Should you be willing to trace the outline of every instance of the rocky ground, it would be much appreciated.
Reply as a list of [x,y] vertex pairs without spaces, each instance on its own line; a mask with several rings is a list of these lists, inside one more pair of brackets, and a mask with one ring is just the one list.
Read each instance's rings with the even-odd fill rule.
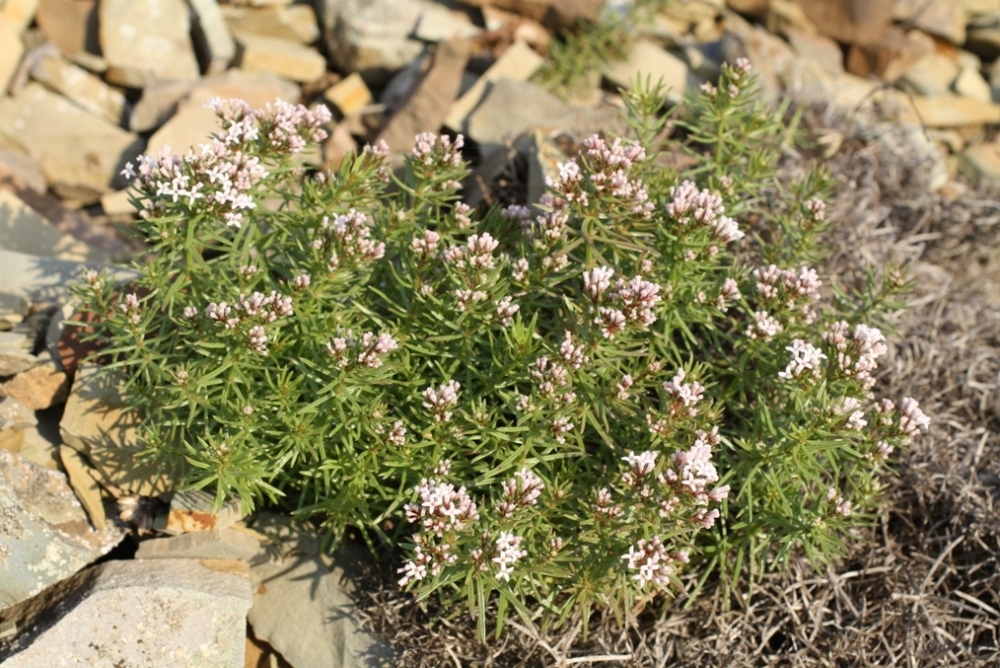
[[[595,36],[594,24],[631,11],[627,2],[528,0],[244,0],[0,0],[0,541],[0,667],[46,666],[69,660],[92,666],[283,666],[788,665],[995,665],[1000,658],[1000,514],[997,503],[1000,451],[1000,217],[996,181],[1000,179],[1000,0],[677,0],[659,2],[620,44],[624,58],[585,68],[571,89],[552,87],[589,56],[558,47],[566,27]],[[546,637],[516,625],[501,642],[482,646],[465,620],[433,620],[393,585],[392,569],[351,544],[330,557],[321,553],[318,536],[278,515],[242,516],[235,504],[213,514],[206,494],[177,492],[154,470],[134,466],[135,443],[113,387],[95,382],[72,330],[61,323],[73,313],[68,286],[86,267],[124,264],[139,248],[127,232],[133,216],[119,171],[139,153],[196,146],[216,127],[204,104],[212,96],[239,97],[258,107],[276,98],[331,107],[330,137],[310,161],[330,168],[366,141],[385,139],[394,150],[407,150],[418,131],[463,132],[476,170],[465,191],[470,204],[537,199],[545,175],[580,134],[619,128],[617,88],[643,73],[672,86],[671,100],[717,76],[722,61],[747,56],[761,75],[763,98],[775,104],[794,101],[786,117],[816,142],[815,151],[784,155],[782,169],[789,178],[819,159],[839,175],[828,271],[844,286],[858,281],[865,263],[905,262],[916,282],[912,309],[900,315],[885,384],[916,397],[934,419],[933,431],[901,459],[884,518],[846,562],[817,577],[804,563],[769,582],[745,605],[727,606],[718,592],[625,625],[601,618],[585,640],[578,625]]]

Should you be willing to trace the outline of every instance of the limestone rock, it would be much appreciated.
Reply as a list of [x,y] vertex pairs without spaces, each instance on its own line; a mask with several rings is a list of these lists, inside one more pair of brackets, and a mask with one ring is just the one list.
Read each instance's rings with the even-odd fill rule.
[[196,50],[206,74],[214,74],[225,71],[236,56],[236,45],[217,0],[188,0],[194,15],[193,37]]
[[23,446],[25,431],[36,426],[38,422],[33,412],[15,399],[8,397],[0,399],[0,449],[5,449],[14,452],[19,452]]
[[905,32],[896,26],[891,26],[876,40],[862,44],[852,45],[848,54],[847,69],[853,74],[864,77],[874,75],[886,81],[894,82],[924,56],[934,51],[934,43],[933,39],[918,31]]
[[219,559],[244,561],[248,563],[262,551],[261,542],[246,530],[228,528],[224,529],[214,528],[208,530],[169,537],[152,539],[141,542],[135,556],[136,559]]
[[960,72],[950,87],[956,94],[983,102],[991,102],[992,98],[990,86],[979,72],[978,68],[966,65],[962,67]]
[[469,43],[464,40],[447,40],[438,46],[432,67],[406,102],[392,117],[378,137],[386,141],[393,152],[411,149],[415,135],[424,132],[436,132],[442,124],[450,106],[458,94],[462,75],[469,57],[470,50]]
[[704,19],[714,19],[720,14],[724,7],[724,0],[682,0],[678,2],[666,3],[662,11],[663,14],[692,25]]
[[179,104],[190,92],[197,82],[189,81],[160,81],[151,84],[143,89],[142,96],[132,110],[129,121],[129,128],[135,132],[147,132],[157,129],[167,122],[177,110]]
[[[81,280],[82,272],[88,267],[79,263],[45,257],[41,257],[0,249],[0,267],[4,267],[4,292],[23,297],[33,303],[48,302],[52,303],[67,301],[70,297],[69,284]],[[107,267],[118,281],[135,277],[135,272],[123,267]],[[106,268],[96,264],[89,267],[99,270]]]
[[101,0],[99,7],[100,21],[100,40],[102,52],[109,65],[107,81],[128,87],[141,88],[156,80],[186,80],[199,78],[199,69],[190,36],[190,11],[184,0]]
[[74,60],[79,56],[98,58],[99,50],[97,0],[40,0],[36,14],[36,20],[40,29],[48,41],[54,44],[67,57]]
[[770,32],[784,34],[789,30],[796,30],[807,34],[814,35],[818,33],[816,26],[809,20],[802,7],[793,0],[771,0],[765,19],[765,25]]
[[[118,526],[109,526],[100,532],[92,529],[64,474],[43,468],[5,450],[0,450],[0,611],[38,594],[46,588],[72,575],[89,563],[112,549],[125,536]],[[4,652],[0,648],[0,660]]]
[[236,34],[254,34],[295,41],[305,45],[314,44],[321,36],[315,12],[310,5],[302,4],[285,6],[273,6],[256,8],[228,5],[222,6],[222,12],[226,22],[232,32]]
[[912,99],[913,111],[906,107],[901,108],[901,120],[916,124],[923,124],[929,127],[941,128],[971,126],[996,123],[1000,123],[1000,105],[952,95],[946,95],[937,97],[917,97]]
[[0,4],[0,18],[16,26],[19,31],[25,30],[33,21],[39,4],[39,0],[7,0]]
[[961,154],[959,165],[960,171],[971,181],[975,184],[981,184],[985,182],[1000,182],[1000,143],[994,141],[989,143],[985,143],[970,147]]
[[681,101],[687,89],[700,85],[701,79],[691,72],[685,62],[649,40],[640,40],[633,44],[625,61],[609,65],[604,72],[605,78],[616,86],[627,89],[637,76],[645,80],[648,76],[653,84],[660,80],[667,90],[667,99],[675,104]]
[[[14,345],[9,340],[3,342],[0,346],[0,377],[11,376],[26,371],[38,363],[38,358],[33,355],[20,344]],[[22,336],[16,338],[23,339],[27,338]]]
[[363,547],[344,546],[332,558],[318,553],[318,537],[296,528],[285,518],[264,516],[252,527],[272,539],[275,548],[269,551],[270,558],[253,563],[250,573],[255,600],[247,616],[256,637],[266,641],[296,668],[358,667],[394,665],[391,650],[382,639],[361,630],[351,592],[351,582],[358,577],[357,565],[370,558]]
[[346,72],[359,72],[371,84],[383,84],[393,72],[412,62],[424,48],[421,41],[409,38],[420,16],[421,6],[418,0],[320,0],[317,6],[324,32],[327,50],[336,68]]
[[183,154],[190,148],[208,141],[210,135],[219,129],[215,113],[205,107],[205,103],[212,97],[244,99],[253,107],[258,108],[278,98],[291,102],[298,102],[300,92],[298,87],[290,81],[270,72],[248,72],[238,69],[231,69],[223,74],[206,77],[190,90],[173,117],[150,138],[147,153],[154,154],[167,145],[175,152]]
[[[485,149],[484,154],[501,147],[505,140],[512,140],[536,127],[546,127],[557,128],[569,132],[579,131],[588,133],[597,131],[616,132],[623,126],[616,110],[597,110],[576,108],[566,104],[537,85],[529,82],[500,78],[490,86],[483,100],[467,120],[468,136]],[[510,100],[518,100],[517,104],[511,107]]]
[[181,534],[228,528],[243,518],[239,498],[230,499],[216,512],[213,507],[216,496],[202,490],[186,490],[174,494],[165,520],[155,522],[154,529],[175,536]]
[[929,34],[942,38],[956,44],[963,44],[966,39],[966,20],[967,16],[965,8],[959,3],[948,0],[895,0],[895,18]]
[[19,151],[0,149],[0,180],[4,181],[18,191],[29,190],[39,193],[44,193],[48,187],[41,169],[40,164],[36,159]]
[[893,0],[794,0],[802,8],[806,16],[816,27],[820,33],[845,43],[863,43],[876,40],[893,20]]
[[237,38],[241,46],[239,60],[240,67],[247,72],[270,72],[298,82],[310,82],[319,79],[326,70],[326,61],[320,54],[296,41],[247,33],[243,33]]
[[1000,10],[974,19],[968,26],[965,48],[975,52],[987,59],[993,59],[1000,55]]
[[115,125],[122,125],[127,115],[127,103],[123,94],[107,85],[104,81],[65,59],[52,49],[35,60],[31,68],[32,77],[91,113],[104,119]]
[[444,121],[444,125],[456,132],[466,132],[465,124],[469,115],[483,99],[489,85],[503,78],[515,80],[527,80],[540,68],[544,60],[522,40],[517,40],[512,43],[489,69],[457,100],[453,102]]
[[173,665],[206,668],[238,668],[243,666],[245,642],[245,616],[252,599],[246,571],[238,562],[204,560],[160,559],[151,561],[111,561],[99,565],[62,584],[57,591],[9,611],[6,617],[17,624],[18,634],[0,650],[4,668],[22,668],[63,665],[124,666],[131,668],[160,668]]
[[137,210],[131,201],[131,190],[122,190],[106,194],[101,197],[100,201],[102,209],[105,215],[112,216],[136,214]]
[[462,39],[475,37],[483,31],[473,24],[466,12],[450,8],[433,2],[424,1],[413,35],[422,40],[435,43],[454,38]]
[[87,513],[92,525],[99,531],[106,527],[107,521],[100,489],[94,476],[96,474],[79,452],[63,444],[59,449],[59,457],[71,485],[79,501]]
[[324,91],[324,99],[332,105],[343,117],[352,116],[359,113],[372,102],[372,94],[360,74],[354,72]]
[[20,38],[20,31],[14,23],[0,17],[0,44],[4,45],[0,50],[0,95],[5,93],[19,67],[24,51]]
[[43,410],[62,403],[66,400],[69,388],[69,380],[65,373],[58,369],[52,360],[45,361],[19,373],[0,385],[0,396],[13,397],[31,410]]
[[0,98],[0,132],[39,161],[47,181],[57,193],[69,198],[93,202],[114,184],[123,185],[120,170],[141,151],[142,143],[139,138],[87,112],[37,83],[29,83],[16,98]]
[[10,250],[40,256],[45,256],[74,261],[106,261],[110,259],[107,254],[93,248],[76,238],[62,233],[56,229],[40,214],[9,190],[0,190],[0,247]]
[[753,26],[735,14],[729,14],[726,19],[725,25],[726,31],[722,40],[723,61],[734,62],[740,57],[746,57],[757,71],[761,95],[766,102],[773,103],[779,99],[784,81],[796,68],[797,60],[794,53],[788,44],[759,26]]
[[920,96],[939,96],[947,94],[952,83],[960,72],[960,66],[954,59],[943,53],[933,52],[922,57],[907,70],[897,81],[897,85],[904,90]]
[[334,171],[338,170],[344,159],[350,153],[356,153],[358,148],[349,128],[349,123],[346,118],[344,122],[339,123],[330,131],[330,135],[323,143],[323,152],[324,168]]
[[102,483],[120,488],[126,492],[143,496],[156,496],[164,494],[174,488],[171,480],[156,464],[136,462],[137,455],[144,447],[135,441],[136,417],[122,410],[123,403],[114,377],[108,373],[98,374],[99,369],[91,365],[79,367],[60,424],[60,434],[64,443],[87,455],[100,475]]
[[[0,292],[0,320],[10,325],[15,325],[23,321],[28,314],[31,308],[31,304],[22,296],[4,292]],[[0,337],[0,345],[5,344]]]
[[831,38],[816,34],[812,35],[798,30],[790,29],[785,31],[785,35],[792,47],[799,56],[814,61],[824,70],[832,74],[838,74],[844,72],[844,57],[839,45]]

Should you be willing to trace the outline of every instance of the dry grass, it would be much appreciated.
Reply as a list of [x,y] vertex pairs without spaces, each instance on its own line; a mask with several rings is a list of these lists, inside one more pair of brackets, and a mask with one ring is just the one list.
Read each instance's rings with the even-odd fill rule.
[[[896,126],[831,117],[814,110],[806,114],[809,128],[837,127],[843,141],[828,165],[838,177],[837,198],[830,212],[837,225],[828,238],[832,253],[827,269],[844,286],[859,281],[865,265],[885,266],[889,261],[906,263],[915,282],[911,309],[895,317],[896,334],[881,382],[881,392],[890,397],[914,396],[934,421],[931,430],[898,459],[898,476],[887,479],[887,506],[880,524],[857,539],[853,553],[839,567],[817,575],[806,562],[793,562],[789,571],[766,580],[747,604],[726,606],[719,591],[709,591],[686,610],[680,601],[621,626],[610,618],[597,619],[585,641],[578,623],[549,638],[516,624],[499,643],[481,646],[466,615],[435,622],[395,588],[388,568],[382,588],[370,592],[366,607],[371,625],[396,645],[401,666],[881,666],[997,666],[1000,662],[1000,294],[1000,202],[996,192],[970,190],[952,201],[931,192],[932,156],[920,133],[905,132]],[[808,157],[788,155],[782,170],[793,176]]]

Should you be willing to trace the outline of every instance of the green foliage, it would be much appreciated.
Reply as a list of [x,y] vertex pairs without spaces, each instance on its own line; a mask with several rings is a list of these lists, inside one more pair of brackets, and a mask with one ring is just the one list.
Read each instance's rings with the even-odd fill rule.
[[[726,67],[718,90],[707,88],[683,117],[687,145],[663,138],[662,90],[640,86],[626,97],[638,143],[594,137],[585,142],[578,159],[562,165],[543,203],[474,212],[459,201],[458,184],[466,172],[457,141],[422,134],[399,176],[389,174],[382,147],[369,147],[334,174],[302,175],[297,150],[320,139],[321,117],[291,106],[254,113],[237,103],[219,109],[224,132],[201,154],[142,159],[135,193],[145,215],[138,225],[152,247],[129,294],[90,274],[79,293],[103,320],[107,352],[127,378],[126,399],[140,416],[147,453],[195,487],[214,487],[220,500],[236,493],[250,507],[267,500],[319,521],[337,539],[349,528],[407,551],[401,581],[419,594],[466,605],[486,636],[486,608],[496,606],[497,634],[511,611],[530,623],[559,624],[575,609],[606,608],[623,615],[681,587],[685,563],[704,581],[714,574],[736,592],[801,549],[819,564],[841,554],[852,529],[873,517],[880,465],[927,421],[913,402],[879,403],[870,393],[884,339],[864,322],[880,316],[902,288],[895,272],[860,294],[824,299],[812,268],[825,222],[820,171],[787,189],[774,175],[785,127],[755,106],[748,66]],[[682,147],[698,160],[684,182],[657,164],[660,153]]]

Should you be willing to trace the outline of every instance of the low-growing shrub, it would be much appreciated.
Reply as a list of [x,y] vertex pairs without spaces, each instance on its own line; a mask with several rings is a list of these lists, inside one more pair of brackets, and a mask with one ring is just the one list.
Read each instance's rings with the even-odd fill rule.
[[[125,376],[128,406],[141,415],[140,437],[151,455],[193,487],[214,487],[219,501],[237,494],[249,508],[265,499],[317,520],[338,540],[351,525],[371,541],[404,547],[400,584],[450,602],[465,601],[486,635],[487,606],[496,606],[498,634],[511,607],[526,620],[557,623],[574,610],[634,611],[663,591],[677,593],[687,563],[737,589],[801,549],[818,563],[841,554],[851,530],[873,517],[882,462],[928,422],[912,399],[894,402],[874,396],[876,370],[887,345],[876,323],[903,288],[898,272],[888,271],[857,295],[827,289],[814,267],[826,222],[820,171],[788,187],[774,178],[786,127],[755,105],[749,66],[727,66],[717,89],[707,84],[676,124],[686,140],[668,139],[660,89],[637,85],[627,97],[634,140],[593,136],[552,176],[544,201],[475,211],[460,201],[462,139],[422,134],[398,175],[389,171],[385,146],[369,146],[334,173],[305,174],[299,155],[322,137],[326,114],[281,103],[256,112],[237,101],[214,102],[223,128],[211,143],[185,155],[144,156],[133,173],[142,219],[136,225],[151,246],[132,291],[118,294],[107,278],[90,273],[79,294],[102,320],[109,366]],[[680,177],[660,157],[684,149],[694,165]]]

